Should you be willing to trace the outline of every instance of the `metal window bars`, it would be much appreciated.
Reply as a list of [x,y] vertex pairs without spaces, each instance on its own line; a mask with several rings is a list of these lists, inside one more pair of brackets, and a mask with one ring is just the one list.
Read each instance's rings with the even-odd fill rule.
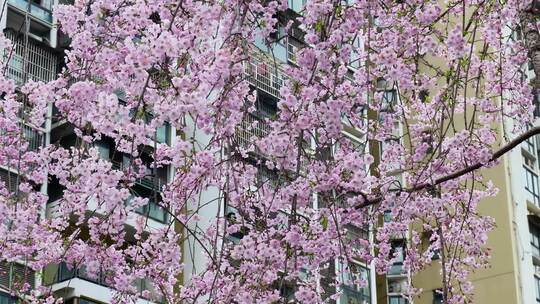
[[[28,45],[26,46],[28,49],[27,78],[36,81],[48,82],[55,79],[58,62],[58,57],[54,53],[28,38]],[[23,85],[25,81],[24,71],[25,67],[24,61],[25,45],[24,39],[20,38],[14,31],[6,31],[5,36],[12,41],[14,50],[10,51],[4,51],[4,57],[9,59],[7,71],[7,77],[13,79],[18,86]]]
[[238,146],[243,148],[247,148],[254,144],[255,147],[255,142],[256,140],[266,136],[271,132],[271,128],[269,124],[262,119],[260,119],[255,116],[250,114],[246,114],[241,122],[237,127],[235,136]]
[[[35,151],[44,146],[45,144],[45,138],[42,130],[20,122],[18,124],[21,129],[22,135],[24,140],[28,142],[28,146],[26,151]],[[0,129],[0,135],[6,135],[6,129]],[[19,135],[14,135],[17,136]]]
[[12,262],[0,262],[0,288],[11,289],[21,286],[25,283],[29,284],[33,288],[35,285],[35,272],[30,268],[24,265],[18,263]]
[[244,62],[244,72],[249,83],[250,83],[257,88],[275,97],[279,98],[280,94],[279,92],[284,83],[285,77],[281,70],[274,65],[258,59],[252,56]]
[[20,126],[22,130],[23,136],[28,143],[27,151],[35,151],[44,146],[45,142],[44,140],[44,136],[42,132],[30,126],[21,123]]

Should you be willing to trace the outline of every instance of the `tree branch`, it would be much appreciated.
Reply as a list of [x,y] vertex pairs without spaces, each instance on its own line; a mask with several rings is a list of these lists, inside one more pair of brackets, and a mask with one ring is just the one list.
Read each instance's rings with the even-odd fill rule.
[[[403,189],[400,191],[409,192],[414,192],[430,188],[462,176],[480,168],[484,167],[491,162],[496,160],[526,140],[533,136],[540,134],[540,126],[536,126],[526,131],[508,143],[498,150],[494,152],[488,163],[477,163],[455,172],[437,179],[432,183],[422,183],[411,188]],[[379,203],[384,199],[384,194],[365,201],[361,204],[355,207],[355,209],[360,209]],[[361,194],[365,199],[365,194],[361,193]]]

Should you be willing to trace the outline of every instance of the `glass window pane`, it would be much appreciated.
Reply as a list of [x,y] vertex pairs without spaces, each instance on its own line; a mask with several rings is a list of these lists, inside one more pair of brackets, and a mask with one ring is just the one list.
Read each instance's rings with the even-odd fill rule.
[[168,141],[168,137],[169,125],[168,123],[164,123],[163,125],[157,128],[156,133],[156,138],[157,142],[162,143],[167,143]]

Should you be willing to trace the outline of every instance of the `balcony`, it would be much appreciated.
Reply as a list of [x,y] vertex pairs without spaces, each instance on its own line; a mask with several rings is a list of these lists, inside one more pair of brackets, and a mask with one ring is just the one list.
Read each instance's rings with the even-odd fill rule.
[[261,90],[273,96],[273,97],[280,98],[280,93],[279,92],[284,83],[285,78],[281,70],[276,68],[274,64],[267,63],[254,57],[250,57],[244,64],[244,72],[249,83]]
[[32,127],[25,124],[20,124],[22,131],[23,136],[28,143],[27,151],[34,151],[39,150],[39,148],[44,146],[45,142],[43,133],[35,128]]
[[271,126],[262,119],[255,116],[251,114],[246,114],[240,124],[236,129],[235,138],[239,147],[246,149],[253,145],[257,151],[255,143],[257,140],[266,136],[271,132]]
[[56,275],[57,280],[56,283],[61,282],[75,278],[78,278],[95,283],[96,284],[104,286],[109,286],[106,282],[104,270],[99,272],[95,278],[87,274],[85,267],[75,268],[68,267],[66,263],[61,263],[58,267],[57,277]]
[[57,70],[58,58],[56,54],[44,47],[30,40],[28,42],[28,60],[26,66],[26,74],[25,72],[24,55],[25,53],[24,40],[12,31],[7,31],[5,36],[13,42],[13,51],[10,53],[4,52],[4,56],[9,58],[7,73],[7,77],[14,80],[16,85],[20,86],[24,84],[26,80],[31,80],[35,81],[48,82],[55,79]]
[[[52,14],[51,10],[41,6],[33,2],[30,2],[30,15],[40,21],[50,24],[53,22]],[[13,7],[23,12],[28,11],[28,1],[22,0],[8,0],[8,3]]]
[[[15,290],[20,289],[24,284],[28,284],[31,288],[35,288],[35,272],[28,267],[18,263],[13,262],[9,263],[5,262],[0,262],[0,286],[8,289]],[[0,294],[0,303],[4,304],[3,299]],[[10,303],[9,301],[6,303]]]
[[370,276],[370,271],[368,268],[354,262],[352,262],[345,265],[339,262],[340,290],[343,292],[338,302],[339,304],[358,303],[371,303],[371,292],[370,287],[371,283]]
[[[90,276],[86,271],[84,266],[76,268],[70,267],[66,263],[62,263],[56,266],[52,264],[52,267],[57,267],[57,269],[54,280],[48,283],[60,283],[73,280],[74,279],[79,279],[109,288],[111,288],[106,279],[107,275],[104,269],[100,270],[96,277]],[[159,303],[163,303],[163,297],[157,293],[150,280],[144,278],[136,279],[133,284],[140,296],[145,291],[150,291],[150,296],[146,299]]]
[[[167,211],[151,198],[149,198],[149,200],[147,204],[139,207],[135,210],[135,212],[148,217],[161,223],[166,223],[168,220],[168,216]],[[133,197],[134,196],[130,197],[126,203],[129,205],[130,201]]]
[[[155,190],[159,192],[162,188],[166,181],[161,177],[154,178],[154,174],[152,173],[150,169],[147,169],[147,175],[144,177],[135,179],[135,184],[139,185],[149,190]],[[128,165],[126,161],[122,162],[111,160],[112,168],[118,170],[122,170],[126,169]],[[136,171],[136,168],[132,169]]]
[[[18,132],[20,131],[24,139],[28,144],[26,151],[36,151],[45,144],[43,131],[23,123],[18,123],[20,130],[15,131],[14,132],[10,132],[12,136],[17,136]],[[0,135],[5,135],[6,133],[5,129],[0,129]]]

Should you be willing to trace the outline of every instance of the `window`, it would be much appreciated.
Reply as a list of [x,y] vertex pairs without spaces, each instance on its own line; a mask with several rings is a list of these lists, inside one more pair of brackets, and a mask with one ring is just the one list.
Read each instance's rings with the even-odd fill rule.
[[384,210],[383,218],[385,223],[387,223],[391,222],[393,217],[392,212],[391,210],[386,210],[385,212]]
[[532,254],[535,256],[540,257],[540,228],[537,226],[529,222],[530,239]]
[[[56,78],[58,62],[58,56],[47,48],[40,44],[30,41],[27,49],[28,53],[26,80],[24,71],[24,56],[25,52],[24,41],[21,36],[12,31],[8,31],[5,36],[13,42],[14,47],[14,51],[9,62],[7,72],[7,77],[13,79],[17,85],[22,85],[24,81],[30,79],[37,81],[47,82]],[[32,15],[50,22],[53,14],[34,5],[32,7]],[[26,11],[26,2],[14,1],[16,6],[22,5]]]
[[387,112],[393,112],[394,105],[397,103],[397,94],[396,90],[390,89],[392,90],[385,90],[383,93],[381,110]]
[[536,298],[536,302],[537,304],[540,303],[540,279],[539,277],[535,275],[534,278],[535,282]]
[[303,9],[304,5],[306,4],[306,0],[288,0],[288,7],[294,11],[298,13],[300,13]]
[[440,290],[434,290],[433,293],[433,304],[443,304],[443,296]]
[[[0,262],[0,286],[4,286],[8,288],[16,289],[21,286],[25,283],[28,283],[34,289],[35,283],[35,272],[31,269],[21,264],[15,263]],[[1,304],[5,303],[0,302]]]
[[390,296],[389,299],[389,304],[406,304],[409,302],[406,299],[400,296]]
[[[538,186],[538,176],[537,174],[526,162],[524,166],[525,172],[525,182],[526,180],[525,188],[527,191],[527,199],[529,200],[536,205],[540,207],[540,198]],[[529,157],[525,157],[526,160]]]
[[[168,218],[168,213],[159,203],[154,201],[154,197],[151,193],[146,193],[143,191],[138,191],[141,192],[136,194],[143,197],[148,198],[148,203],[135,209],[135,212],[148,217],[159,222],[163,223],[167,222]],[[131,195],[125,203],[129,205],[131,200],[135,195]],[[159,194],[158,199],[159,201]]]
[[44,137],[42,133],[34,128],[24,124],[19,125],[22,130],[23,135],[28,144],[27,150],[29,151],[33,151],[37,150],[44,145]]
[[0,169],[0,183],[1,183],[5,184],[3,186],[7,188],[9,191],[14,192],[16,191],[18,181],[20,184],[20,176],[18,180],[17,175],[17,174],[10,172],[6,170]]
[[[534,136],[529,138],[523,143],[523,147],[532,157],[536,157],[536,147],[535,143],[536,141],[536,137],[535,138]],[[534,162],[534,159],[533,160]]]
[[15,304],[17,303],[17,299],[6,293],[0,292],[0,304]]
[[396,258],[394,258],[394,262],[388,274],[393,275],[398,275],[403,273],[403,264],[405,257],[406,253],[405,252],[405,243],[402,239],[397,241],[393,241],[391,245],[392,245],[391,255]]
[[170,124],[167,122],[164,123],[164,124],[157,128],[156,133],[156,141],[160,143],[169,143],[169,138]]
[[94,146],[98,149],[99,157],[104,160],[110,160],[111,145],[107,142],[104,140],[99,140],[101,141],[96,141],[94,144]]
[[432,254],[431,260],[436,260],[440,259],[440,248],[437,248],[439,244],[438,243],[438,239],[433,237],[434,233],[437,234],[437,231],[424,231],[422,235],[422,242],[423,250],[426,251],[432,248],[432,250],[433,256]]
[[360,37],[356,37],[354,41],[352,43],[352,48],[353,48],[349,57],[349,66],[356,69],[360,68],[361,62],[360,54],[362,49],[362,45]]
[[352,246],[357,249],[360,250],[361,246],[357,243],[360,240],[369,240],[369,224],[364,227],[359,227],[351,224],[347,224],[345,227],[347,231],[346,239],[348,240],[347,244],[353,245]]
[[302,45],[303,44],[294,38],[289,36],[288,38],[287,36],[287,58],[288,62],[296,64],[297,60],[297,54],[300,49],[301,49]]
[[352,262],[347,264],[349,265],[340,264],[341,288],[343,291],[339,304],[364,304],[371,303],[370,284],[370,272],[368,268],[364,267],[356,263]]
[[401,294],[401,293],[406,291],[407,286],[407,282],[406,279],[400,278],[389,278],[387,279],[388,287],[388,293],[391,294]]

